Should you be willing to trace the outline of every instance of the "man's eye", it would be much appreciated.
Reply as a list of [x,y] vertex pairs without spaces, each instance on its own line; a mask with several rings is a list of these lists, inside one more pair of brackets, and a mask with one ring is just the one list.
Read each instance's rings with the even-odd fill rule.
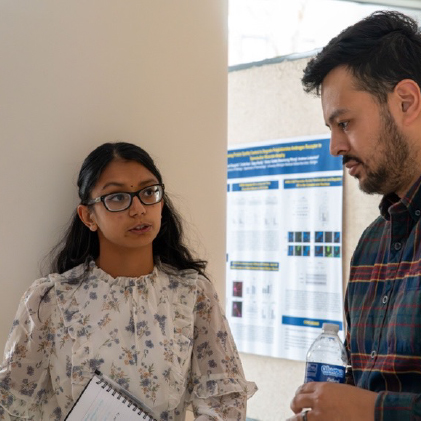
[[341,122],[339,124],[338,122],[338,126],[343,130],[346,130],[348,126],[348,122]]
[[122,202],[126,200],[127,200],[127,195],[123,193],[116,193],[114,194],[108,195],[106,199],[107,201],[118,202]]

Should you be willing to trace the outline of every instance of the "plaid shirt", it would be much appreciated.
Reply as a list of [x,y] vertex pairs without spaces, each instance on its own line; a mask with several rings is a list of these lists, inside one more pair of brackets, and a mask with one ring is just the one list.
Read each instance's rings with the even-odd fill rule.
[[375,421],[407,421],[421,420],[421,217],[421,177],[401,201],[397,195],[385,196],[380,204],[381,215],[364,232],[354,253],[351,264],[350,278],[345,299],[345,310],[348,327],[346,343],[352,367],[348,382],[365,389],[380,392],[376,400]]

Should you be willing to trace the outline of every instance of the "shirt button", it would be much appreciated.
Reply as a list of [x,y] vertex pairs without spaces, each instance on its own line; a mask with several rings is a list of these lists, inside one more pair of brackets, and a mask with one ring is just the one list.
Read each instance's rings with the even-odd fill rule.
[[395,250],[400,250],[402,246],[403,245],[399,242],[396,242],[394,245]]
[[386,295],[385,295],[382,300],[382,303],[385,304],[386,304],[388,300],[388,296]]
[[374,359],[376,357],[377,353],[374,349],[371,353],[371,358]]
[[421,211],[420,210],[416,210],[415,213],[416,216],[420,216],[421,215]]

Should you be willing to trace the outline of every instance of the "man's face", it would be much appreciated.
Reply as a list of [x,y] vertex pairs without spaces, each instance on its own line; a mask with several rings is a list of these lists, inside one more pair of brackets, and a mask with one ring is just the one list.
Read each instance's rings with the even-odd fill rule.
[[330,72],[323,81],[321,95],[323,112],[326,125],[331,129],[331,138],[330,149],[332,156],[343,156],[343,161],[350,174],[359,180],[360,189],[367,193],[375,193],[386,194],[394,192],[401,196],[406,193],[413,181],[415,166],[407,140],[401,132],[389,110],[387,105],[380,105],[370,93],[356,89],[354,78],[345,67],[337,67]]

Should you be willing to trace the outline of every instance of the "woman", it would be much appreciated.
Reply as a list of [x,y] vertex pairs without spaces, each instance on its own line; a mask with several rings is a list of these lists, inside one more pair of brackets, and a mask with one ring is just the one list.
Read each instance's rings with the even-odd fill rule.
[[245,380],[238,354],[227,323],[217,299],[214,288],[205,275],[206,262],[194,259],[182,241],[182,229],[179,218],[166,194],[161,175],[150,156],[138,146],[125,143],[106,143],[94,150],[83,163],[78,180],[80,202],[65,237],[57,249],[51,274],[34,282],[22,299],[7,342],[4,361],[0,369],[0,409],[3,419],[63,420],[97,368],[151,408],[157,420],[184,420],[187,406],[191,404],[197,420],[245,420],[246,399],[254,393],[256,386]]

